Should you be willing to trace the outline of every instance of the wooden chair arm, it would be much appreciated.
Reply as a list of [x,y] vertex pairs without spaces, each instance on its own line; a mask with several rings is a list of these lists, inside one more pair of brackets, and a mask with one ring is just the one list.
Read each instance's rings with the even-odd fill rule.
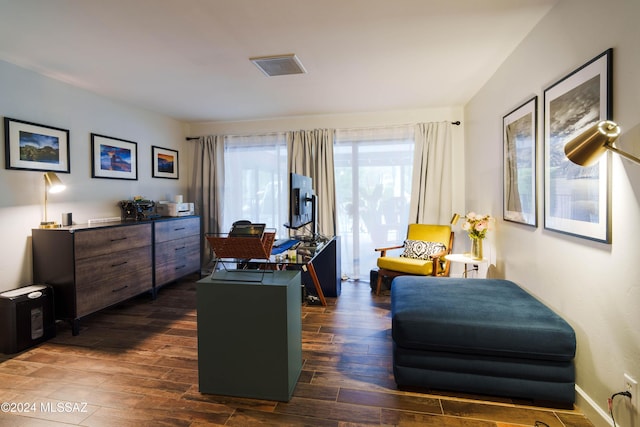
[[398,245],[394,246],[381,248],[376,248],[373,250],[380,252],[381,252],[380,257],[382,257],[386,256],[386,252],[389,250],[398,249],[400,249],[404,247],[404,245]]
[[[451,251],[453,240],[453,231],[451,234],[449,248],[435,254],[429,255],[432,260],[432,276],[438,276],[438,266],[440,259],[447,255],[451,253]],[[445,276],[449,276],[449,264],[450,263],[446,262],[445,268],[441,275]]]
[[438,259],[442,257],[443,257],[448,254],[448,250],[446,249],[442,251],[434,254],[431,254],[430,257],[433,261],[433,259]]

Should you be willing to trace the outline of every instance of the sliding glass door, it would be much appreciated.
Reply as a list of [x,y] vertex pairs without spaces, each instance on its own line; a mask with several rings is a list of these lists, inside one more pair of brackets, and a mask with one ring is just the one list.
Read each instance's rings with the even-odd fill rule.
[[375,267],[378,254],[374,248],[401,244],[406,235],[410,200],[414,142],[412,128],[398,127],[399,128],[382,129],[337,131],[334,149],[336,181],[336,197],[338,216],[338,233],[341,237],[342,249],[342,272],[351,278],[368,279],[370,270]]

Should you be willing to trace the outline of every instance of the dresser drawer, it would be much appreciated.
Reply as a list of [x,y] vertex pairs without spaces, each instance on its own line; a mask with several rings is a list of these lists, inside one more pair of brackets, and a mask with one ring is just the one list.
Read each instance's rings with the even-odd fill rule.
[[175,280],[185,275],[199,270],[200,266],[200,251],[199,236],[191,236],[193,237],[182,238],[162,243],[156,245],[155,260],[156,285],[161,285]]
[[120,283],[126,281],[128,276],[139,271],[147,272],[149,276],[149,283],[151,283],[152,263],[151,246],[141,247],[90,258],[83,259],[76,261],[75,273],[76,287],[78,290],[98,286],[107,283]]
[[188,218],[164,221],[156,222],[155,224],[155,242],[159,243],[175,239],[196,235],[200,236],[200,220],[199,216],[194,218]]
[[199,257],[200,249],[199,240],[199,236],[193,236],[173,240],[157,244],[155,248],[155,259],[156,265],[160,264],[164,264],[170,261],[180,259],[190,258],[194,256]]
[[101,229],[79,231],[75,233],[74,242],[75,257],[77,260],[107,254],[114,252],[145,246],[151,245],[151,224],[139,224],[134,225],[100,228]]
[[88,286],[80,287],[76,288],[77,313],[77,317],[82,317],[101,309],[118,303],[147,291],[152,291],[151,268],[149,265],[149,268],[132,271],[122,275],[114,280],[104,280],[92,283]]

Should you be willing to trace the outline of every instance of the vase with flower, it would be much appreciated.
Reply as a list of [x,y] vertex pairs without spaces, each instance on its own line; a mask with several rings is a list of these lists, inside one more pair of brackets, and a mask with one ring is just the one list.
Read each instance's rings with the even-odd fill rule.
[[483,259],[483,241],[489,228],[489,223],[491,219],[490,215],[480,215],[470,211],[465,217],[465,221],[462,226],[463,230],[467,231],[468,234],[471,241],[471,257],[478,260]]

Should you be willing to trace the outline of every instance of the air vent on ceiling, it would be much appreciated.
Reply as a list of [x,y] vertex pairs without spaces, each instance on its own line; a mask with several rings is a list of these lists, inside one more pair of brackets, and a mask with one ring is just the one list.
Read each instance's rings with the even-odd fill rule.
[[266,76],[276,76],[307,73],[306,71],[295,54],[290,54],[286,55],[282,55],[249,58]]

